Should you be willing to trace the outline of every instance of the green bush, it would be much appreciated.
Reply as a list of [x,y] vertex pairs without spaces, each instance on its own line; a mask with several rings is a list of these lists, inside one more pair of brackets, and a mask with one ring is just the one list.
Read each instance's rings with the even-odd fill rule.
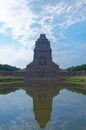
[[25,79],[21,77],[0,77],[0,82],[11,82],[22,81]]
[[0,70],[11,71],[17,71],[21,69],[19,68],[17,68],[17,67],[6,64],[2,65],[1,63],[0,66]]
[[86,64],[81,64],[83,65],[73,66],[66,69],[66,70],[71,71],[77,71],[86,70]]

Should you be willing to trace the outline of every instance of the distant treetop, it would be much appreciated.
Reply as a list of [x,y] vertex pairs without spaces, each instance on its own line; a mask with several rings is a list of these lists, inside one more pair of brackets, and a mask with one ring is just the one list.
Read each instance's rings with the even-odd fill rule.
[[86,70],[86,64],[82,64],[82,65],[73,66],[66,69],[66,70],[71,71],[77,71]]
[[19,68],[17,68],[17,67],[6,64],[2,65],[1,63],[0,66],[0,70],[11,71],[17,71],[21,69]]

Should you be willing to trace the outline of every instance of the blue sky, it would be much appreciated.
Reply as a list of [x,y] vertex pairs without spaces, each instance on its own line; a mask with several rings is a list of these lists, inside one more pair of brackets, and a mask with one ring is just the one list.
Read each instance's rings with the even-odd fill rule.
[[0,0],[0,64],[7,64],[23,68],[25,68],[27,64],[31,62],[33,59],[33,51],[35,43],[35,42],[38,38],[40,34],[41,33],[45,33],[51,44],[52,49],[53,61],[54,61],[58,64],[59,64],[60,68],[66,68],[72,66],[83,64],[86,64],[86,0]]

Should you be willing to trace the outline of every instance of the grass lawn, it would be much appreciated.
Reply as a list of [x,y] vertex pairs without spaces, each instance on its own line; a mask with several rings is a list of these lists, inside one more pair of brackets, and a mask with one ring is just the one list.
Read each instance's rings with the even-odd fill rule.
[[70,77],[66,78],[66,81],[71,83],[82,84],[86,84],[86,76],[72,76],[74,77]]
[[0,83],[4,83],[13,82],[17,82],[24,81],[24,78],[23,77],[19,77],[7,76],[0,76]]

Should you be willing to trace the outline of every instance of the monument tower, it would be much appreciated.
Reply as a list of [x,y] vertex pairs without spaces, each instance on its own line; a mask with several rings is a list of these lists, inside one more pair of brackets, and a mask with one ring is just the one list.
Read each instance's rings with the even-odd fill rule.
[[40,34],[40,36],[36,42],[34,50],[34,54],[33,61],[29,64],[28,64],[26,68],[30,76],[32,77],[36,76],[41,77],[47,77],[45,76],[49,77],[57,75],[56,74],[60,69],[59,70],[59,65],[55,64],[52,59],[52,51],[51,49],[49,40],[46,38],[45,34]]

